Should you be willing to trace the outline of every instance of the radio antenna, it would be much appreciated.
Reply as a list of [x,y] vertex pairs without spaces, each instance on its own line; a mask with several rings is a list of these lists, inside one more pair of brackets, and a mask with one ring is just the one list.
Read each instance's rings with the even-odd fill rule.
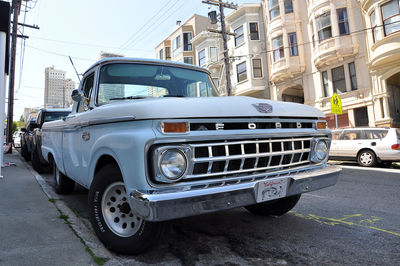
[[69,56],[68,56],[73,67],[75,71],[78,78],[79,82],[81,82],[79,75],[75,67],[71,57]]

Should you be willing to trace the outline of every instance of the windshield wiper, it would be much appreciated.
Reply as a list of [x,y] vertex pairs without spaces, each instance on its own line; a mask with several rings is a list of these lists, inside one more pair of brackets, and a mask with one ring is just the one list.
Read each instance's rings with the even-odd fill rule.
[[108,99],[111,100],[117,100],[132,99],[144,99],[148,97],[144,96],[127,96],[125,97],[119,97]]
[[162,97],[186,97],[183,95],[165,95]]

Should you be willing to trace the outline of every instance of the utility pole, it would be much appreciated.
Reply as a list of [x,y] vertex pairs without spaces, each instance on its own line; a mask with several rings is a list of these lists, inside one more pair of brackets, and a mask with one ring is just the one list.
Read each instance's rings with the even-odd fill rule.
[[237,5],[236,5],[232,3],[225,3],[221,1],[213,0],[205,0],[201,2],[203,3],[218,6],[219,8],[220,13],[221,31],[223,43],[224,55],[224,60],[226,79],[226,85],[227,95],[231,97],[231,85],[230,72],[229,57],[227,43],[227,34],[226,29],[224,12],[224,8],[237,9]]
[[[13,0],[12,5],[13,17],[13,21],[11,45],[10,73],[9,78],[8,106],[7,127],[7,133],[6,140],[7,144],[11,144],[13,140],[12,139],[13,120],[14,98],[15,76],[16,47],[17,43],[17,37],[28,38],[27,36],[18,36],[18,24],[19,26],[18,20],[19,12],[20,14],[22,0]],[[24,24],[21,25],[25,26],[29,26],[30,28],[39,29],[36,25],[31,26]],[[11,153],[12,149],[11,147],[8,152]],[[30,0],[23,0],[28,1]]]
[[[12,36],[11,45],[11,51],[10,70],[9,83],[8,104],[8,108],[7,129],[7,133],[6,140],[7,144],[12,143],[12,139],[13,117],[14,91],[15,71],[16,52],[17,38],[18,22],[18,18],[20,10],[22,0],[13,0],[12,4],[13,18]],[[9,151],[11,153],[11,147]]]

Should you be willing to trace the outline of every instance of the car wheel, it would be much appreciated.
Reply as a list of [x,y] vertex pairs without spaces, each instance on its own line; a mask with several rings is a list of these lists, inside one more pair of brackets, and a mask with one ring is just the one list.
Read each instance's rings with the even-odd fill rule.
[[256,215],[265,216],[275,215],[276,216],[280,216],[288,212],[295,207],[301,196],[301,194],[297,195],[296,195],[280,199],[259,203],[252,205],[246,206],[245,208],[250,212]]
[[65,175],[59,171],[59,170],[54,160],[52,163],[53,172],[53,176],[55,184],[55,189],[56,193],[61,194],[67,194],[72,192],[74,188],[75,182]]
[[147,222],[133,213],[130,206],[123,181],[122,176],[118,167],[113,165],[107,165],[97,172],[89,192],[88,202],[89,208],[89,217],[96,234],[103,243],[110,249],[118,253],[131,254],[138,254],[143,252],[156,243],[161,233],[163,224],[161,223]]
[[33,168],[40,174],[43,173],[43,167],[41,163],[40,162],[38,151],[36,147],[37,146],[33,146],[31,154],[31,160]]
[[376,163],[376,158],[375,153],[369,150],[364,150],[360,152],[357,159],[358,159],[358,164],[361,166],[367,167],[371,167],[375,165]]
[[26,161],[30,161],[30,158],[31,160],[26,144],[26,142],[23,146],[22,144],[21,150],[21,154]]

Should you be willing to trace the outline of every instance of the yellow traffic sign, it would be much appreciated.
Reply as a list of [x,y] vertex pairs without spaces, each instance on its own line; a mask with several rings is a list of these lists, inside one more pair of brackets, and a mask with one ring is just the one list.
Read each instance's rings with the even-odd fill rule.
[[341,101],[337,93],[334,93],[330,100],[331,104],[331,113],[334,114],[342,114],[342,106]]

